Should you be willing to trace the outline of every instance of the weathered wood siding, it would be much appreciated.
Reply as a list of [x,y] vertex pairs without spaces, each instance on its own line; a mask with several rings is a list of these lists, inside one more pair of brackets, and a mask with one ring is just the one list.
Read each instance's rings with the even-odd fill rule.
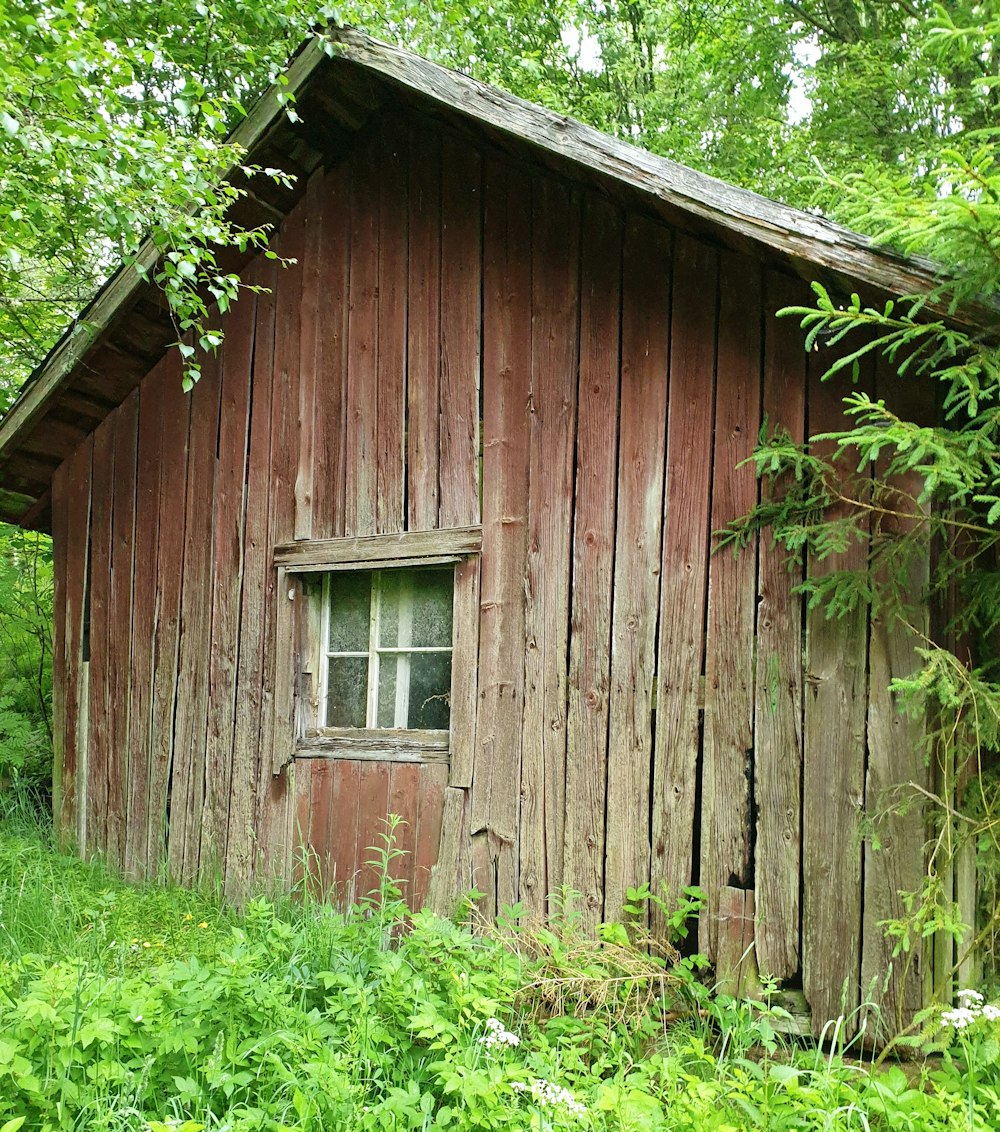
[[[190,398],[180,394],[177,360],[166,357],[65,463],[56,477],[58,722],[62,772],[59,817],[64,836],[140,875],[166,869],[176,878],[218,877],[233,896],[264,880],[315,884],[323,893],[362,894],[375,880],[368,858],[389,812],[403,816],[396,872],[416,904],[430,895],[442,907],[474,885],[490,913],[518,900],[539,914],[561,885],[579,891],[586,924],[618,916],[630,886],[703,886],[708,898],[698,946],[725,964],[754,941],[761,972],[804,986],[818,1021],[858,1006],[889,961],[877,923],[899,909],[895,887],[916,880],[923,827],[919,807],[892,816],[887,855],[864,840],[891,783],[925,775],[913,723],[899,724],[884,685],[906,666],[906,642],[860,615],[841,623],[804,611],[794,583],[837,562],[787,565],[767,540],[735,557],[713,553],[713,533],[755,502],[758,487],[746,459],[765,417],[797,437],[839,422],[838,390],[819,382],[818,360],[803,355],[794,323],[774,319],[775,307],[809,300],[805,284],[763,264],[406,115],[372,124],[333,169],[317,171],[275,240],[286,269],[261,259],[249,278],[270,290],[245,296],[223,320],[227,340]],[[303,588],[273,555],[281,543],[482,525],[482,548],[456,568],[456,640],[479,678],[453,706],[450,764],[294,757],[294,727],[306,664],[293,629]]]

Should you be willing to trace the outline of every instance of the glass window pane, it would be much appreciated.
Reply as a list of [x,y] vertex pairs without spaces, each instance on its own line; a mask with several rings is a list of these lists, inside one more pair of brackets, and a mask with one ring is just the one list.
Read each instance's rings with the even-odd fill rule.
[[380,645],[384,647],[450,647],[452,643],[453,583],[453,571],[425,569],[421,570],[397,570],[385,571],[382,577],[382,603],[380,625]]
[[365,727],[366,721],[368,670],[368,656],[356,657],[330,657],[328,664],[326,727]]
[[452,658],[450,653],[433,653],[429,654],[410,654],[410,665],[408,727],[420,729],[445,729],[449,728],[450,712],[451,669]]
[[[398,655],[394,654],[381,654],[379,662],[379,683],[377,717],[377,726],[381,728],[392,728],[397,726],[395,713],[396,705]],[[403,727],[407,726],[404,718],[399,726]]]
[[330,588],[330,621],[328,651],[333,652],[367,652],[369,648],[370,617],[371,572],[336,572],[331,575]]

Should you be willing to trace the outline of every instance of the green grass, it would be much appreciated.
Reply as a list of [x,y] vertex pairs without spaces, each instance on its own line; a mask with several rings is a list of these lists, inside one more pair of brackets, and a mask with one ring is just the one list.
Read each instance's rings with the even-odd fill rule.
[[101,867],[55,853],[44,824],[13,810],[0,819],[0,1130],[267,1130],[370,1129],[463,1132],[468,1129],[720,1132],[766,1129],[976,1132],[1000,1127],[993,1036],[906,1074],[898,1067],[879,1073],[824,1051],[785,1047],[774,1031],[774,1012],[710,995],[687,965],[673,965],[629,944],[621,928],[608,928],[601,944],[576,933],[571,914],[554,930],[517,926],[503,941],[426,914],[408,917],[392,886],[345,914],[309,901],[252,900],[240,915],[207,896],[161,886],[129,886]]

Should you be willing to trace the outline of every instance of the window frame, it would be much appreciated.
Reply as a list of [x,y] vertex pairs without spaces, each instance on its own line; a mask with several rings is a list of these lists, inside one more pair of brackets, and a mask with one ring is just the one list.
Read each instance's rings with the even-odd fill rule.
[[[329,647],[332,603],[330,594],[333,571],[323,573],[321,599],[320,663],[317,676],[319,687],[318,729],[329,732],[384,731],[415,732],[421,729],[398,726],[401,709],[404,717],[408,714],[410,683],[409,658],[415,654],[447,654],[454,666],[454,619],[455,591],[454,569],[449,573],[453,615],[451,644],[444,646],[387,646],[380,644],[385,582],[389,569],[405,572],[438,568],[419,562],[388,568],[369,568],[372,580],[369,602],[369,630],[367,651],[356,650],[332,651]],[[329,660],[338,657],[367,657],[368,665],[364,728],[350,727],[334,727],[328,724]],[[393,728],[378,725],[381,663],[383,656],[397,655],[397,666],[406,661],[406,682],[400,680],[398,668]],[[426,730],[428,734],[447,735],[450,728]],[[404,605],[400,603],[400,619],[402,623]],[[407,604],[412,615],[413,600]]]
[[[285,618],[289,623],[287,644],[278,643],[287,660],[279,653],[276,674],[286,670],[289,676],[288,691],[280,681],[275,688],[276,702],[289,701],[278,713],[286,739],[275,743],[274,767],[299,759],[322,758],[400,762],[449,762],[453,774],[470,760],[474,731],[477,678],[481,528],[477,526],[391,534],[302,541],[276,546],[274,554],[279,594],[287,597]],[[328,640],[328,604],[322,598],[333,572],[385,571],[391,569],[421,569],[450,566],[453,576],[452,671],[448,730],[377,728],[332,728],[319,725],[326,715],[321,713],[323,662]]]

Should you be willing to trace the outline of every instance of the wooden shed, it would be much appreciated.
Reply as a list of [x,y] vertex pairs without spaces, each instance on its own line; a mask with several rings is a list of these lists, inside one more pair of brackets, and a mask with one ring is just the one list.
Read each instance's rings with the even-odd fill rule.
[[[243,217],[273,223],[285,270],[261,256],[241,267],[261,289],[220,318],[226,341],[187,396],[162,299],[130,269],[119,272],[49,356],[0,426],[2,517],[53,532],[56,563],[56,819],[65,839],[135,875],[218,878],[234,897],[263,881],[296,882],[304,871],[341,897],[371,885],[370,851],[389,812],[401,815],[398,870],[412,902],[448,903],[475,886],[487,913],[515,903],[544,914],[548,894],[576,890],[585,923],[618,917],[629,886],[705,889],[698,947],[720,965],[752,943],[760,970],[804,992],[817,1027],[872,995],[893,1003],[900,987],[879,922],[899,911],[898,892],[920,887],[925,821],[918,806],[883,818],[876,852],[868,834],[894,783],[927,780],[918,724],[897,715],[886,687],[912,664],[909,644],[877,620],[807,614],[792,590],[802,573],[843,565],[829,560],[790,568],[768,542],[738,556],[713,552],[713,532],[752,506],[759,490],[747,458],[765,417],[799,436],[839,424],[841,389],[818,381],[826,361],[805,355],[795,320],[773,318],[776,308],[809,300],[808,279],[879,298],[929,287],[930,268],[877,250],[853,233],[677,165],[350,30],[304,45],[288,71],[301,119],[293,124],[270,93],[237,131],[252,161],[293,172],[294,185],[251,184]],[[902,989],[907,1012],[921,1002],[920,973]]]

